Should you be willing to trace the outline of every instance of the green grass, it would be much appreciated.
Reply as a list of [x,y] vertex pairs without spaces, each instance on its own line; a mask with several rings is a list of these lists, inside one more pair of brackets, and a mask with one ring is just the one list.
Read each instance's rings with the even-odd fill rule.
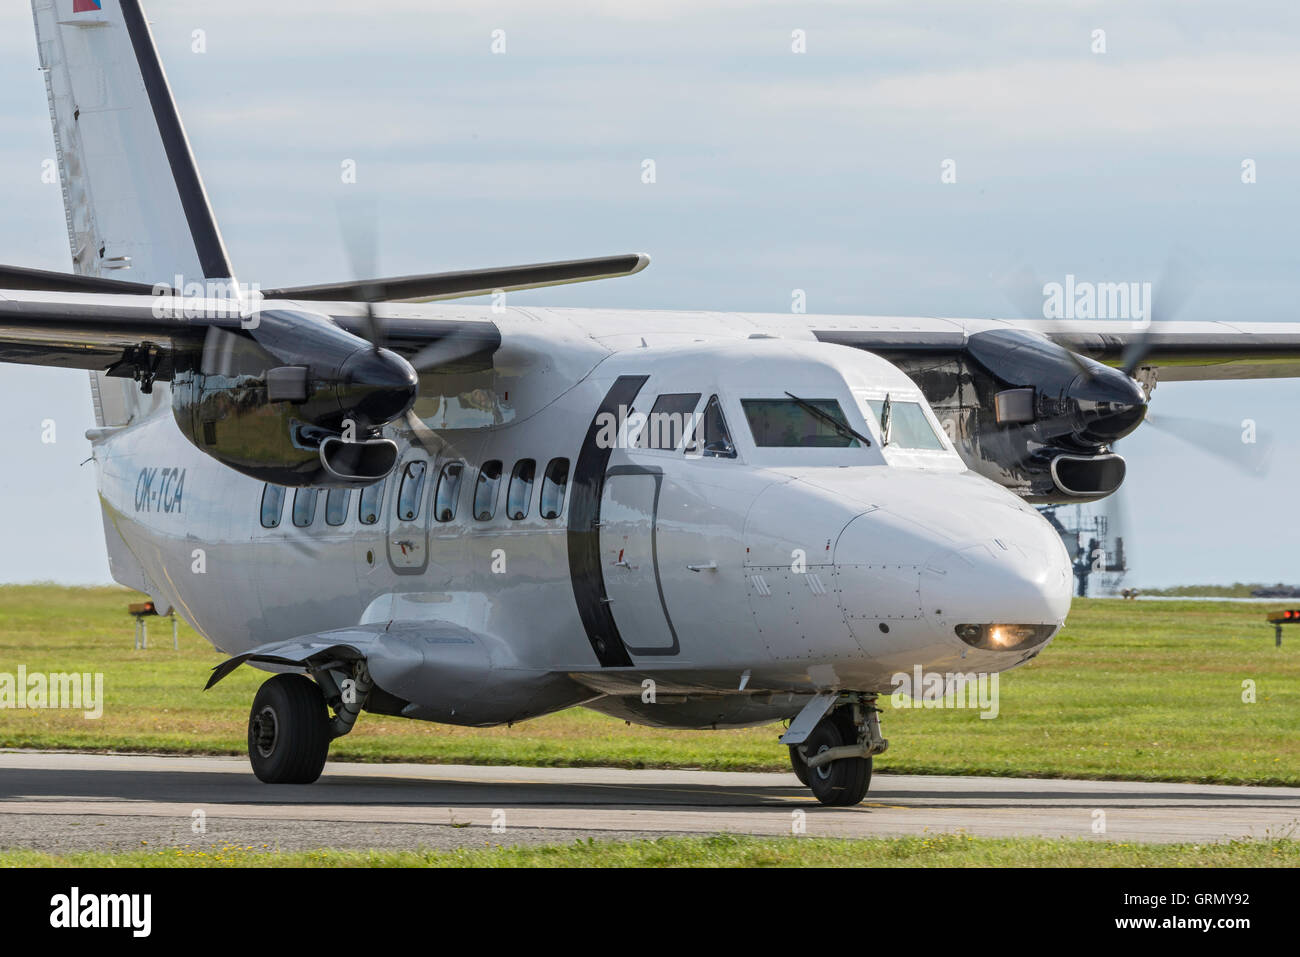
[[1024,838],[975,838],[958,834],[869,840],[796,837],[770,838],[723,836],[619,842],[587,840],[564,845],[502,846],[487,844],[481,849],[442,851],[359,851],[325,850],[294,852],[235,846],[204,850],[182,848],[121,853],[83,852],[55,855],[32,851],[0,851],[0,867],[155,868],[180,867],[780,867],[809,866],[848,867],[918,867],[1056,866],[1067,867],[1300,867],[1300,842],[1288,839],[1200,844],[1135,844],[1101,841]]
[[[881,771],[1300,785],[1300,628],[1278,649],[1263,619],[1270,606],[1210,602],[1079,600],[1062,635],[1035,661],[1001,677],[1000,717],[982,721],[974,710],[889,710],[882,716],[891,751],[876,760]],[[169,627],[156,621],[153,648],[132,650],[132,622],[124,612],[131,593],[114,588],[72,589],[49,586],[0,587],[0,671],[103,671],[107,703],[101,720],[86,720],[76,711],[0,710],[0,746],[13,747],[243,754],[247,709],[264,674],[243,667],[210,692],[200,690],[221,655],[183,626],[180,652],[171,651]],[[731,731],[674,731],[637,727],[580,708],[506,728],[468,729],[365,715],[354,732],[334,743],[331,756],[341,760],[773,770],[788,768],[777,726]],[[1254,681],[1256,703],[1243,703],[1243,681]]]

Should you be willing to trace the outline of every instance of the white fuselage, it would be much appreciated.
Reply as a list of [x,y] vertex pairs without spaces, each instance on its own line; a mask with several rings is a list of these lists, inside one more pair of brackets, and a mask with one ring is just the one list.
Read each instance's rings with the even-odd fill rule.
[[[480,381],[444,382],[426,375],[411,428],[393,431],[403,451],[369,525],[362,520],[362,492],[336,493],[331,515],[322,489],[309,522],[294,524],[295,490],[287,490],[275,523],[262,513],[266,487],[219,464],[182,437],[165,402],[140,422],[97,433],[95,457],[114,576],[178,610],[216,648],[233,655],[273,642],[363,624],[423,621],[454,625],[473,635],[478,664],[443,668],[429,655],[428,700],[410,706],[410,716],[472,724],[517,720],[606,695],[635,699],[650,678],[661,695],[732,697],[737,706],[687,724],[743,723],[795,713],[804,695],[831,689],[887,691],[893,674],[912,671],[985,672],[1005,670],[1038,652],[975,649],[955,636],[959,624],[993,622],[1061,626],[1070,605],[1071,567],[1060,539],[1031,506],[965,468],[912,382],[884,359],[844,347],[789,339],[751,338],[744,328],[713,335],[599,336],[556,313],[513,311],[495,317],[504,338],[492,372]],[[755,444],[743,400],[784,399],[787,394],[838,402],[849,425],[871,441],[864,447],[766,447]],[[734,445],[733,458],[638,439],[636,413],[646,413],[664,396],[685,396],[696,423],[714,395]],[[882,446],[877,410],[884,397],[919,404],[939,440],[934,448],[909,448],[904,439]],[[600,410],[615,409],[622,433],[612,449],[593,439]],[[477,498],[481,471],[502,463],[490,513]],[[556,460],[568,460],[559,513],[544,473]],[[457,496],[438,495],[447,464],[464,463]],[[526,501],[510,484],[517,464],[536,463]]]

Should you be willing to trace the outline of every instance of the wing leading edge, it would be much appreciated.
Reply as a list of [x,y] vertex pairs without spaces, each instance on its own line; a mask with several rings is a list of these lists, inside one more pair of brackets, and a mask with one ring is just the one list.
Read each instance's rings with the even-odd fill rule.
[[1142,327],[1126,321],[1067,322],[1048,320],[910,319],[859,317],[815,317],[807,324],[818,340],[864,349],[886,356],[950,356],[964,351],[971,335],[996,329],[1018,329],[1039,334],[1068,349],[1111,366],[1122,366],[1126,354],[1134,348],[1144,352],[1138,368],[1154,370],[1159,381],[1186,381],[1300,377],[1300,322],[1161,322]]

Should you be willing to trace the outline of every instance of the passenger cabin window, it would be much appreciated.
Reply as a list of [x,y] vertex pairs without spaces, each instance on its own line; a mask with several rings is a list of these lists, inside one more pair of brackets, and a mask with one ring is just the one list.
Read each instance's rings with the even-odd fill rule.
[[435,493],[435,517],[438,522],[446,523],[454,520],[465,466],[460,462],[451,462],[443,466]]
[[503,470],[503,463],[499,460],[491,460],[482,465],[477,479],[473,506],[475,519],[479,521],[489,521],[494,517]]
[[317,489],[298,488],[295,492],[292,511],[292,522],[297,527],[309,527],[312,523],[316,512],[318,493]]
[[380,481],[363,489],[359,497],[359,505],[358,516],[362,525],[373,525],[378,523],[386,481]]
[[710,399],[705,408],[700,424],[686,449],[687,454],[706,457],[736,458],[737,454],[716,393]]
[[805,399],[804,404],[789,398],[777,399],[743,399],[741,403],[757,447],[850,448],[860,447],[860,442],[808,408],[811,406],[848,429],[848,423],[839,402],[834,399]]
[[267,484],[264,488],[261,505],[261,525],[266,528],[275,528],[280,525],[286,489],[284,487]]
[[675,450],[680,447],[689,430],[695,423],[691,418],[702,394],[678,394],[666,393],[658,397],[650,413],[646,424],[641,430],[636,443],[636,448],[658,450]]
[[407,462],[404,468],[398,496],[397,513],[401,520],[412,521],[418,517],[421,506],[422,495],[427,469],[427,462],[420,460]]
[[520,520],[527,516],[530,505],[535,476],[535,461],[531,459],[524,459],[517,462],[513,470],[508,490],[507,503],[507,516],[513,520]]
[[351,490],[335,488],[327,492],[325,514],[326,524],[330,526],[342,526],[346,521],[350,500]]
[[928,420],[919,402],[890,400],[889,406],[888,439],[884,435],[886,423],[883,418],[885,409],[884,400],[868,399],[867,403],[881,428],[881,440],[889,446],[905,449],[943,451],[945,447]]
[[569,474],[569,460],[565,458],[556,458],[549,462],[544,475],[540,498],[540,512],[542,519],[557,519],[563,510]]

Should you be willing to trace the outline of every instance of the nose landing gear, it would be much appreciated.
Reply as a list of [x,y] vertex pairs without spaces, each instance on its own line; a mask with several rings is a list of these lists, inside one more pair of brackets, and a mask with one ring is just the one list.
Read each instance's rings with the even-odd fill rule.
[[782,741],[788,744],[792,767],[800,782],[808,786],[821,804],[828,806],[851,806],[860,803],[869,789],[873,756],[886,750],[888,743],[881,735],[875,694],[846,693],[818,695],[794,721]]

